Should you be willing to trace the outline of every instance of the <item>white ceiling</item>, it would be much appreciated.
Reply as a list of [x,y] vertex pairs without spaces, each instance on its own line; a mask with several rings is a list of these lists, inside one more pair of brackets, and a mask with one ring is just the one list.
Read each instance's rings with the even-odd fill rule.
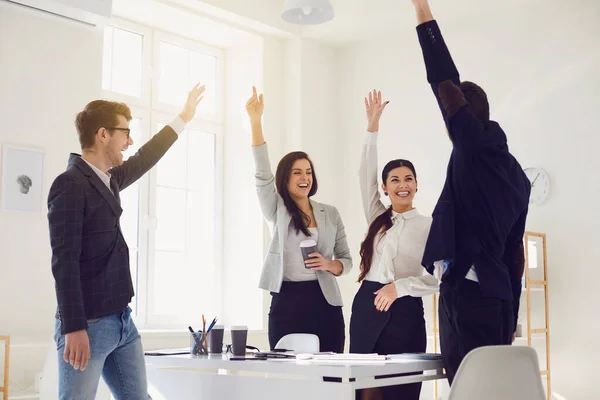
[[[295,34],[301,32],[302,36],[316,39],[334,44],[341,44],[365,40],[394,30],[399,27],[415,27],[414,11],[411,0],[330,0],[334,8],[335,16],[333,20],[321,25],[300,27],[283,22],[279,16],[285,0],[197,0],[203,3],[229,11],[241,16],[256,20],[285,32]],[[517,13],[525,7],[532,7],[550,1],[554,3],[567,2],[571,0],[430,0],[431,5],[434,15],[445,21],[472,16],[476,18],[510,18],[512,14]],[[165,1],[184,1],[182,0],[161,0]]]
[[[333,21],[320,25],[303,28],[303,36],[315,38],[334,43],[345,43],[363,40],[381,35],[400,27],[416,27],[416,21],[412,0],[331,0],[335,13]],[[511,13],[518,13],[525,7],[534,7],[538,4],[544,4],[539,0],[430,0],[433,15],[445,21],[466,18],[510,18]],[[556,2],[561,2],[567,0],[546,0]]]

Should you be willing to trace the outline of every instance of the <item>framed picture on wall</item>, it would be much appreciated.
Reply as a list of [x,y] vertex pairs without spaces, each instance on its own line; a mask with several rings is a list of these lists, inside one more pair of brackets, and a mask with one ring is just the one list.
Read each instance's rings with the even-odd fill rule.
[[42,187],[44,159],[44,153],[41,149],[5,144],[2,147],[1,201],[3,210],[13,210],[37,212],[42,211]]

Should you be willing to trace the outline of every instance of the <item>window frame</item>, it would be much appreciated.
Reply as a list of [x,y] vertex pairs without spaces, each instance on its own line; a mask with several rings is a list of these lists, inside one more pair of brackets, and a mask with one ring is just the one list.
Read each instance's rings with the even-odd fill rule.
[[[161,41],[190,50],[197,51],[216,58],[216,72],[215,77],[217,88],[215,91],[215,114],[204,113],[200,106],[196,116],[199,120],[214,122],[220,124],[224,123],[225,106],[224,93],[225,86],[224,84],[225,68],[224,64],[225,54],[223,50],[215,48],[194,40],[181,37],[177,35],[158,30],[153,30],[153,48],[152,50],[153,58],[152,62],[153,70],[152,78],[157,88],[158,80],[161,72],[159,69],[160,62],[159,57],[159,45]],[[169,104],[161,103],[158,98],[158,90],[152,90],[152,108],[175,114],[180,111],[177,107]]]
[[[211,283],[215,288],[216,292],[220,294],[223,284],[223,187],[224,165],[225,101],[225,51],[194,40],[185,38],[151,27],[114,17],[108,27],[129,31],[142,36],[142,92],[139,98],[103,88],[103,80],[101,83],[103,99],[124,102],[130,107],[133,116],[141,120],[142,131],[140,136],[141,144],[146,143],[156,132],[155,127],[159,122],[170,123],[182,109],[158,101],[159,69],[158,47],[162,41],[217,57],[216,71],[215,106],[215,114],[203,113],[201,104],[193,120],[186,125],[186,129],[198,130],[215,135],[214,241],[215,281]],[[139,185],[138,204],[138,244],[127,244],[137,251],[137,282],[134,282],[135,295],[133,299],[136,323],[140,329],[170,329],[190,324],[189,316],[179,315],[156,315],[151,308],[151,300],[154,283],[156,214],[156,186],[157,172],[154,168],[137,181]],[[223,306],[221,296],[215,299],[218,313],[222,314]]]

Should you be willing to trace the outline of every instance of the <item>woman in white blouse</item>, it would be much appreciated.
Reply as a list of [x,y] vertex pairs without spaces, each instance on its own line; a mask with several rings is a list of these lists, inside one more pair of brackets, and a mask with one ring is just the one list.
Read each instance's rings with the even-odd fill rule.
[[[272,349],[283,336],[292,333],[312,333],[319,337],[321,351],[343,352],[345,339],[345,328],[342,310],[342,299],[336,277],[349,272],[352,267],[352,261],[342,220],[335,207],[317,202],[310,198],[317,192],[317,180],[312,162],[306,153],[297,151],[289,153],[279,161],[275,175],[272,174],[266,143],[263,136],[261,120],[264,107],[263,96],[259,96],[253,86],[253,94],[245,106],[251,122],[253,151],[257,194],[264,218],[273,226],[271,243],[260,278],[259,287],[270,292],[272,297],[268,323],[268,337]],[[313,240],[316,244],[316,251],[305,262],[299,245],[306,240]]]
[[[381,202],[377,179],[377,141],[380,117],[388,102],[383,102],[380,92],[373,91],[365,100],[368,124],[359,173],[361,194],[365,216],[369,224],[368,232],[360,248],[361,259],[359,280],[361,286],[354,299],[350,327],[350,352],[388,354],[426,352],[426,333],[422,297],[438,291],[440,282],[434,277],[425,273],[421,261],[432,218],[421,215],[413,206],[413,199],[417,191],[417,174],[411,161],[399,159],[388,162],[382,170],[382,187],[384,194],[390,198],[391,206],[386,208]],[[361,393],[362,399],[388,399],[419,400],[421,383],[365,390]]]

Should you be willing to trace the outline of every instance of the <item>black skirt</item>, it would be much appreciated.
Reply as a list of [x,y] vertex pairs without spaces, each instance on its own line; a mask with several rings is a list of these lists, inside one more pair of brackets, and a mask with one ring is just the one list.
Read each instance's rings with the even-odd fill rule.
[[343,354],[345,339],[345,326],[341,306],[331,306],[324,297],[318,281],[314,281],[298,282],[283,281],[280,293],[271,292],[272,298],[269,314],[268,326],[269,330],[268,334],[270,347],[275,348],[276,344],[283,336],[293,333],[308,333],[318,335],[320,342],[320,351],[331,351]]
[[[375,353],[384,355],[406,353],[421,353],[426,351],[426,331],[422,298],[417,297],[405,296],[395,300],[387,312],[377,311],[374,304],[375,292],[385,285],[371,281],[363,281],[353,301],[350,325],[350,353]],[[421,383],[401,385],[384,388],[384,399],[418,400],[421,388]]]

